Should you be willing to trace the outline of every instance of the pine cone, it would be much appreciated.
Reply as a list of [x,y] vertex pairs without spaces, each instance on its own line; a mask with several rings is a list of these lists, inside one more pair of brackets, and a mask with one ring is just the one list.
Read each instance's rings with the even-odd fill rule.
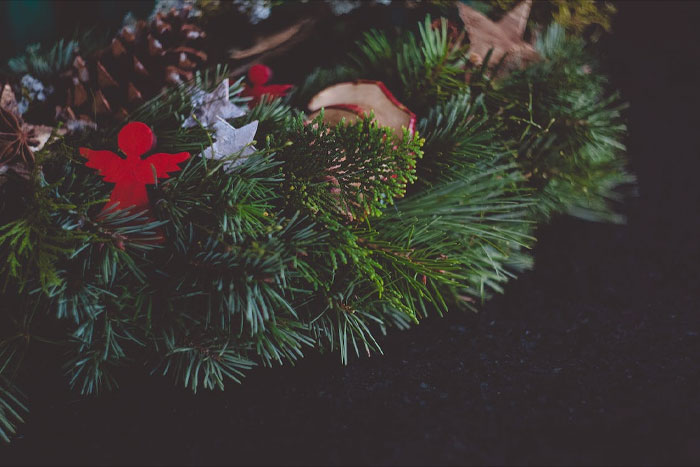
[[201,50],[205,33],[195,25],[190,17],[190,7],[177,10],[173,9],[166,13],[157,13],[151,22],[139,21],[133,26],[125,26],[110,45],[87,59],[77,55],[67,75],[65,105],[57,107],[57,118],[64,120],[92,120],[97,121],[124,120],[128,114],[145,101],[159,93],[164,87],[176,85],[191,79],[194,70],[201,67],[207,60],[207,54]]

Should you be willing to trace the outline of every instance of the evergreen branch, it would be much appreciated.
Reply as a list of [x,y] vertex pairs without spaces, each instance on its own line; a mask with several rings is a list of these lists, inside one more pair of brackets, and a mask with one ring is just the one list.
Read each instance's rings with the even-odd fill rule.
[[465,48],[450,44],[447,38],[447,22],[443,18],[439,28],[433,28],[429,14],[418,26],[418,39],[412,31],[391,41],[384,33],[374,30],[365,34],[363,40],[358,43],[359,52],[349,55],[356,69],[361,70],[361,74],[366,78],[378,79],[394,90],[400,100],[415,112],[421,112],[436,103],[442,102],[466,89],[467,85],[464,80]]
[[67,41],[61,39],[47,51],[43,51],[40,44],[34,44],[27,46],[24,54],[13,58],[9,60],[7,66],[14,73],[18,75],[29,74],[39,79],[43,79],[52,77],[67,68],[71,63],[78,47],[78,42],[74,40]]
[[18,424],[24,423],[23,414],[28,413],[28,409],[22,401],[24,397],[15,385],[2,376],[2,369],[0,369],[0,439],[7,443],[11,442],[9,438],[15,434]]
[[226,379],[239,383],[244,374],[243,371],[249,370],[254,366],[253,362],[244,358],[237,353],[229,341],[224,339],[208,338],[201,340],[190,337],[184,337],[184,342],[178,342],[174,334],[165,334],[163,339],[167,353],[163,364],[162,374],[172,373],[176,382],[181,382],[185,387],[189,387],[195,393],[200,385],[207,389],[213,389],[218,388],[223,390]]
[[510,150],[516,154],[530,185],[541,191],[542,203],[538,205],[537,215],[547,218],[554,212],[566,212],[594,220],[621,220],[611,209],[610,202],[616,198],[615,187],[633,182],[634,178],[626,173],[622,156],[624,149],[623,140],[626,130],[621,118],[621,112],[624,108],[615,94],[606,96],[604,77],[593,72],[593,61],[585,51],[583,41],[565,35],[560,26],[553,23],[537,43],[540,53],[547,58],[521,71],[512,73],[499,87],[485,91],[486,101],[491,113],[507,115],[500,131]]
[[407,184],[415,181],[415,160],[422,156],[420,138],[405,131],[402,139],[398,142],[389,129],[378,127],[371,115],[354,125],[339,124],[333,128],[326,127],[320,114],[312,124],[306,125],[301,115],[290,121],[288,127],[281,137],[292,142],[281,149],[275,157],[283,163],[284,182],[283,189],[293,209],[302,209],[314,216],[333,214],[339,219],[361,219],[380,215],[383,207],[393,204],[393,198],[404,196]]

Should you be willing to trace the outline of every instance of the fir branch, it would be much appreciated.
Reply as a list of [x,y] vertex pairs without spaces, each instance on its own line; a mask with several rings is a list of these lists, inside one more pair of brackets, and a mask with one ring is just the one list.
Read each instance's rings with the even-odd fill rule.
[[[24,397],[17,387],[2,375],[2,368],[0,368],[0,437],[4,442],[9,443],[12,436],[16,433],[17,425],[24,422],[23,415],[28,413],[28,409],[23,402]],[[0,359],[2,359],[3,355],[0,355]]]
[[391,130],[378,127],[371,115],[354,125],[339,124],[333,128],[327,128],[320,116],[307,126],[301,116],[291,120],[281,138],[292,141],[277,153],[276,157],[285,164],[281,165],[284,176],[283,192],[287,193],[288,204],[295,209],[301,209],[313,216],[325,216],[331,213],[338,219],[361,219],[380,215],[383,208],[392,204],[394,198],[404,196],[407,184],[415,181],[415,161],[422,156],[420,138],[405,131],[402,139],[397,141]]
[[381,80],[395,92],[400,100],[415,112],[421,112],[436,103],[443,102],[451,96],[460,92],[466,88],[463,67],[466,62],[466,49],[448,41],[447,22],[443,17],[438,28],[433,28],[431,18],[428,14],[423,22],[418,24],[418,38],[412,31],[391,41],[383,32],[369,31],[358,45],[359,52],[349,56],[365,78]]
[[224,389],[225,380],[229,379],[235,382],[239,382],[243,376],[243,372],[252,368],[254,363],[239,355],[228,340],[212,338],[198,339],[192,336],[183,336],[181,343],[174,335],[165,333],[163,340],[166,352],[166,358],[162,365],[162,375],[172,373],[176,382],[181,383],[196,393],[200,385],[207,389]]
[[517,155],[518,161],[532,186],[540,190],[543,202],[538,206],[538,215],[547,217],[556,212],[566,212],[590,219],[614,221],[621,219],[611,208],[610,201],[617,197],[614,190],[617,186],[630,183],[635,179],[625,172],[623,157],[624,147],[622,141],[627,131],[620,114],[626,105],[620,103],[617,94],[606,95],[604,76],[593,72],[596,62],[585,52],[583,40],[564,35],[560,26],[553,24],[537,43],[540,52],[548,59],[534,64],[524,70],[512,73],[500,86],[486,91],[486,101],[491,113],[504,115],[501,133],[510,150]]
[[419,185],[429,185],[454,178],[455,174],[477,170],[477,164],[485,167],[498,162],[505,151],[498,139],[499,121],[489,117],[483,102],[483,96],[473,97],[468,91],[454,96],[444,103],[431,108],[427,115],[418,121],[417,129],[426,141],[424,147],[425,157],[418,166]]
[[427,250],[436,260],[445,258],[444,267],[455,268],[466,279],[455,286],[448,284],[448,288],[454,297],[465,293],[481,300],[488,298],[488,289],[500,291],[500,283],[514,276],[507,265],[511,256],[532,244],[533,239],[530,235],[533,224],[528,214],[533,202],[524,190],[515,188],[522,176],[510,165],[502,164],[490,169],[474,170],[471,175],[465,175],[400,201],[396,211],[389,211],[373,224],[379,236],[417,250]]
[[41,44],[32,44],[27,47],[24,54],[13,58],[9,60],[7,66],[14,73],[18,75],[30,74],[36,78],[41,79],[52,78],[70,65],[73,59],[78,46],[78,42],[74,40],[67,41],[62,38],[47,51],[42,49]]

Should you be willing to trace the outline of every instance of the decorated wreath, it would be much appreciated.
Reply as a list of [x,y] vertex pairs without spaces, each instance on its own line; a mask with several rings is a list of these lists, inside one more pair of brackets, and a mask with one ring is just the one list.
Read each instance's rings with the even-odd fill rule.
[[[591,51],[598,36],[608,28],[611,6],[603,2],[556,0],[536,2],[359,1],[275,2],[260,0],[160,1],[149,18],[127,17],[118,33],[104,41],[89,33],[48,46],[34,46],[8,63],[0,85],[0,435],[9,441],[31,402],[23,398],[20,384],[35,362],[25,355],[61,354],[68,384],[85,395],[116,387],[116,366],[143,365],[194,390],[221,388],[229,381],[239,382],[249,368],[292,362],[316,350],[337,352],[344,364],[351,355],[381,352],[377,338],[392,328],[404,329],[424,318],[457,309],[478,309],[483,301],[532,263],[529,253],[539,224],[561,213],[599,221],[622,221],[613,204],[632,177],[625,171],[623,105],[607,85]],[[318,58],[307,51],[318,40],[333,43],[337,53]],[[382,19],[382,28],[371,28],[370,16]],[[304,68],[316,58],[314,71]]]

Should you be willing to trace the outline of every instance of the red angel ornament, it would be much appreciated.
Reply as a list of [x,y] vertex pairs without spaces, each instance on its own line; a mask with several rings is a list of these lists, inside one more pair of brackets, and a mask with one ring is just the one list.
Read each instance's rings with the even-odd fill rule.
[[240,96],[248,97],[252,97],[252,100],[248,102],[250,108],[254,107],[261,99],[263,95],[268,95],[272,97],[283,97],[293,85],[269,85],[265,84],[272,78],[272,71],[268,66],[257,64],[249,68],[248,77],[253,86],[246,86]]
[[187,151],[175,154],[157,153],[144,159],[140,158],[154,147],[155,137],[152,131],[146,124],[139,122],[131,122],[123,127],[118,134],[118,147],[126,155],[125,159],[110,151],[104,150],[93,150],[86,148],[80,148],[80,154],[88,159],[86,166],[98,170],[99,175],[103,176],[105,181],[115,184],[108,203],[103,207],[103,213],[115,207],[119,209],[128,209],[133,212],[145,211],[150,218],[150,208],[146,185],[156,183],[157,179],[169,177],[169,173],[182,170],[178,164],[186,160],[191,156]]

